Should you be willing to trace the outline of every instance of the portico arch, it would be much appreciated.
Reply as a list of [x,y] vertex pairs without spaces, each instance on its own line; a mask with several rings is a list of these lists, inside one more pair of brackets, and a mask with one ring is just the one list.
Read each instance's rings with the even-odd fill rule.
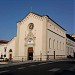
[[34,54],[35,50],[34,52],[35,48],[35,38],[32,32],[29,32],[29,33],[25,39],[25,49],[27,60],[34,60],[34,58],[35,52]]

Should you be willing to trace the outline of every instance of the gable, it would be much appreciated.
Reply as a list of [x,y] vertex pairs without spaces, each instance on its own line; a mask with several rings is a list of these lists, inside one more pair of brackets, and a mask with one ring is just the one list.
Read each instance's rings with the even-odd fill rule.
[[29,12],[21,21],[17,22],[17,23],[21,22],[19,23],[23,23],[29,19],[29,18],[34,17],[35,19],[42,20],[42,16],[34,13],[33,12]]

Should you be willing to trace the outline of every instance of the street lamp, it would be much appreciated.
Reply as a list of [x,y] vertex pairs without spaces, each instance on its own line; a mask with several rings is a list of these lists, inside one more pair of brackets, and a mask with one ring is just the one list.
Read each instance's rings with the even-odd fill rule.
[[55,58],[55,50],[54,52],[54,60]]
[[40,50],[40,62],[42,59],[42,52]]

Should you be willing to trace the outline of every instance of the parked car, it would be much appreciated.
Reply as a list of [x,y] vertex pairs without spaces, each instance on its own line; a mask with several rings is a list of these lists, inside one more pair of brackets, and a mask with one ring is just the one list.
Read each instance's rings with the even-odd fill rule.
[[7,58],[0,58],[0,62],[8,62],[10,60]]
[[68,55],[67,58],[74,58],[70,55]]
[[10,60],[8,58],[4,58],[5,63],[6,62]]
[[4,58],[0,58],[0,62],[3,62],[4,60]]

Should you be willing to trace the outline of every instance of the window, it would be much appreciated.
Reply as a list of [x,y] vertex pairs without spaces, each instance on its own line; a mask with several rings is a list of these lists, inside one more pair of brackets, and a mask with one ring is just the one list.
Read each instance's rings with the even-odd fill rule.
[[34,24],[33,23],[29,23],[28,27],[30,31],[31,30],[34,28]]
[[49,48],[51,48],[51,38],[49,38]]
[[6,57],[6,54],[4,54],[4,57]]
[[55,39],[53,41],[53,48],[54,50]]
[[6,52],[7,47],[4,47],[4,52]]

